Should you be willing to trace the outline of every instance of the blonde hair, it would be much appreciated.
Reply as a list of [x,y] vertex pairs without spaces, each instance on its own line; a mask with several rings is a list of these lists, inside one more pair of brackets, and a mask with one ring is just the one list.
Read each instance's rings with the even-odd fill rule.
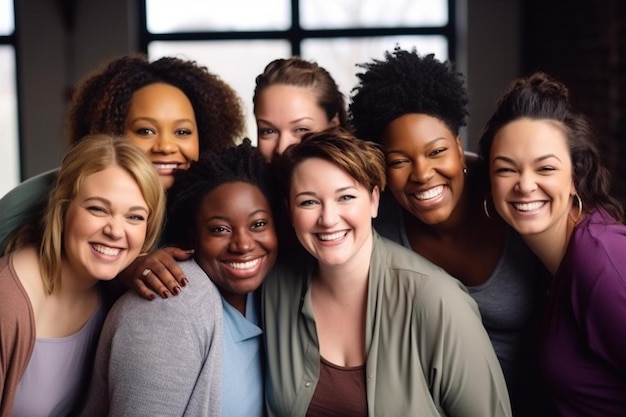
[[52,293],[61,276],[63,249],[62,238],[64,230],[64,220],[69,204],[76,196],[84,180],[89,176],[112,166],[118,166],[128,172],[136,182],[149,209],[146,236],[141,252],[149,251],[158,241],[162,228],[165,210],[165,193],[152,164],[142,151],[125,138],[106,135],[90,135],[77,142],[64,157],[54,186],[50,193],[42,225],[39,244],[40,268],[44,286],[48,294]]

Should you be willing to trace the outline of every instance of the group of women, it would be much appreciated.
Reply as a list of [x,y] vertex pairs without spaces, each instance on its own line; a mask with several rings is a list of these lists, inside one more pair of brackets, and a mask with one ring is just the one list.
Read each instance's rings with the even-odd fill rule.
[[[196,63],[168,57],[152,62],[139,55],[116,59],[81,82],[67,118],[71,148],[58,171],[26,182],[0,200],[2,235],[5,254],[0,260],[0,287],[7,302],[0,303],[0,416],[65,415],[227,415],[336,416],[389,415],[460,416],[621,415],[626,407],[626,321],[621,313],[626,297],[623,208],[609,193],[610,183],[588,121],[571,106],[566,86],[540,72],[514,82],[498,103],[480,141],[479,155],[465,152],[459,132],[466,122],[468,100],[462,76],[432,56],[398,48],[363,66],[348,106],[330,74],[316,63],[296,58],[273,60],[257,78],[253,102],[258,129],[257,148],[246,139],[236,146],[244,127],[240,101],[228,85]],[[118,299],[117,280],[134,289]]]

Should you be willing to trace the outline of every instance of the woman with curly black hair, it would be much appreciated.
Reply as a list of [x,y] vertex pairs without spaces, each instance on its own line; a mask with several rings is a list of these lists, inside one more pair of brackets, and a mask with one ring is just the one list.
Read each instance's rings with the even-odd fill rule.
[[[87,134],[103,133],[125,136],[146,153],[153,164],[165,189],[173,185],[176,172],[184,170],[205,150],[220,151],[232,147],[243,134],[245,125],[240,100],[232,88],[209,70],[193,61],[170,57],[165,57],[152,62],[144,55],[135,54],[122,56],[109,62],[84,78],[78,87],[71,102],[67,120],[67,138],[71,145]],[[174,258],[185,259],[190,255],[176,248],[164,248],[138,259],[122,275],[123,281],[132,286],[147,298],[155,298],[152,288],[163,297],[178,293],[186,281]],[[37,210],[32,208],[44,199],[57,171],[53,171],[25,182],[0,200],[2,211],[0,235],[0,245],[25,217],[33,215]]]
[[540,263],[517,236],[499,218],[483,211],[483,199],[488,191],[488,183],[475,155],[464,152],[459,129],[466,124],[468,98],[463,79],[449,64],[438,61],[433,55],[420,56],[415,50],[409,51],[398,48],[386,53],[384,59],[360,65],[366,71],[357,75],[360,81],[353,91],[349,112],[358,137],[375,141],[382,145],[385,156],[389,195],[384,196],[380,215],[375,224],[380,233],[434,262],[463,283],[478,305],[485,326],[505,374],[515,415],[538,415],[536,410],[523,410],[538,403],[533,387],[534,382],[532,347],[534,340],[532,324],[540,291],[538,276],[544,272]]
[[255,293],[274,264],[277,254],[277,241],[273,218],[272,178],[260,152],[246,140],[240,146],[217,153],[206,153],[186,171],[180,172],[168,198],[168,221],[165,232],[165,241],[194,251],[193,259],[179,263],[191,283],[189,288],[173,299],[148,302],[132,292],[128,292],[114,305],[105,322],[99,343],[87,407],[81,413],[86,416],[112,415],[225,416],[262,416],[264,411],[262,331],[259,326],[259,304]]

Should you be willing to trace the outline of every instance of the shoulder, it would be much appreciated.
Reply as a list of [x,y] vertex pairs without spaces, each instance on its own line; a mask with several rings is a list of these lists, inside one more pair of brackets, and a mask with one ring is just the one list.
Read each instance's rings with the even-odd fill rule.
[[588,215],[577,227],[571,239],[569,250],[569,260],[576,265],[577,269],[585,271],[589,274],[599,275],[607,272],[607,269],[613,269],[622,276],[626,273],[626,236],[626,226],[613,220],[603,210],[596,210]]
[[4,242],[11,233],[19,227],[22,221],[32,216],[36,215],[42,204],[47,201],[47,197],[57,175],[57,170],[52,170],[38,175],[27,180],[21,183],[2,197],[0,200],[0,246],[4,246]]
[[111,309],[107,318],[108,326],[122,327],[137,326],[160,327],[183,323],[194,324],[202,327],[210,319],[221,318],[222,307],[220,294],[215,285],[202,270],[194,260],[180,262],[179,264],[189,281],[189,285],[178,295],[164,299],[158,297],[153,300],[146,300],[132,291],[128,291],[117,300]]
[[375,244],[372,258],[371,279],[382,281],[378,285],[383,285],[388,293],[404,293],[412,298],[417,309],[429,309],[435,305],[441,305],[444,301],[447,306],[459,303],[467,304],[471,308],[475,308],[475,304],[460,281],[452,277],[440,267],[418,254],[396,243],[379,236],[375,236]]

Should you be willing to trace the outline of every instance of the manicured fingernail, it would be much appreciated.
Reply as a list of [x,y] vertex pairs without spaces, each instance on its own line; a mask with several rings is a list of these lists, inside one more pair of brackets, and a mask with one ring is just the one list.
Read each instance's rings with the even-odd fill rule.
[[172,293],[173,291],[174,295],[176,295],[180,294],[181,290],[181,288],[177,286],[173,288]]
[[187,278],[182,278],[181,280],[181,284],[184,288],[188,283],[189,282]]
[[171,295],[169,291],[165,290],[166,291],[163,291],[161,295],[162,295],[162,297],[166,299]]

